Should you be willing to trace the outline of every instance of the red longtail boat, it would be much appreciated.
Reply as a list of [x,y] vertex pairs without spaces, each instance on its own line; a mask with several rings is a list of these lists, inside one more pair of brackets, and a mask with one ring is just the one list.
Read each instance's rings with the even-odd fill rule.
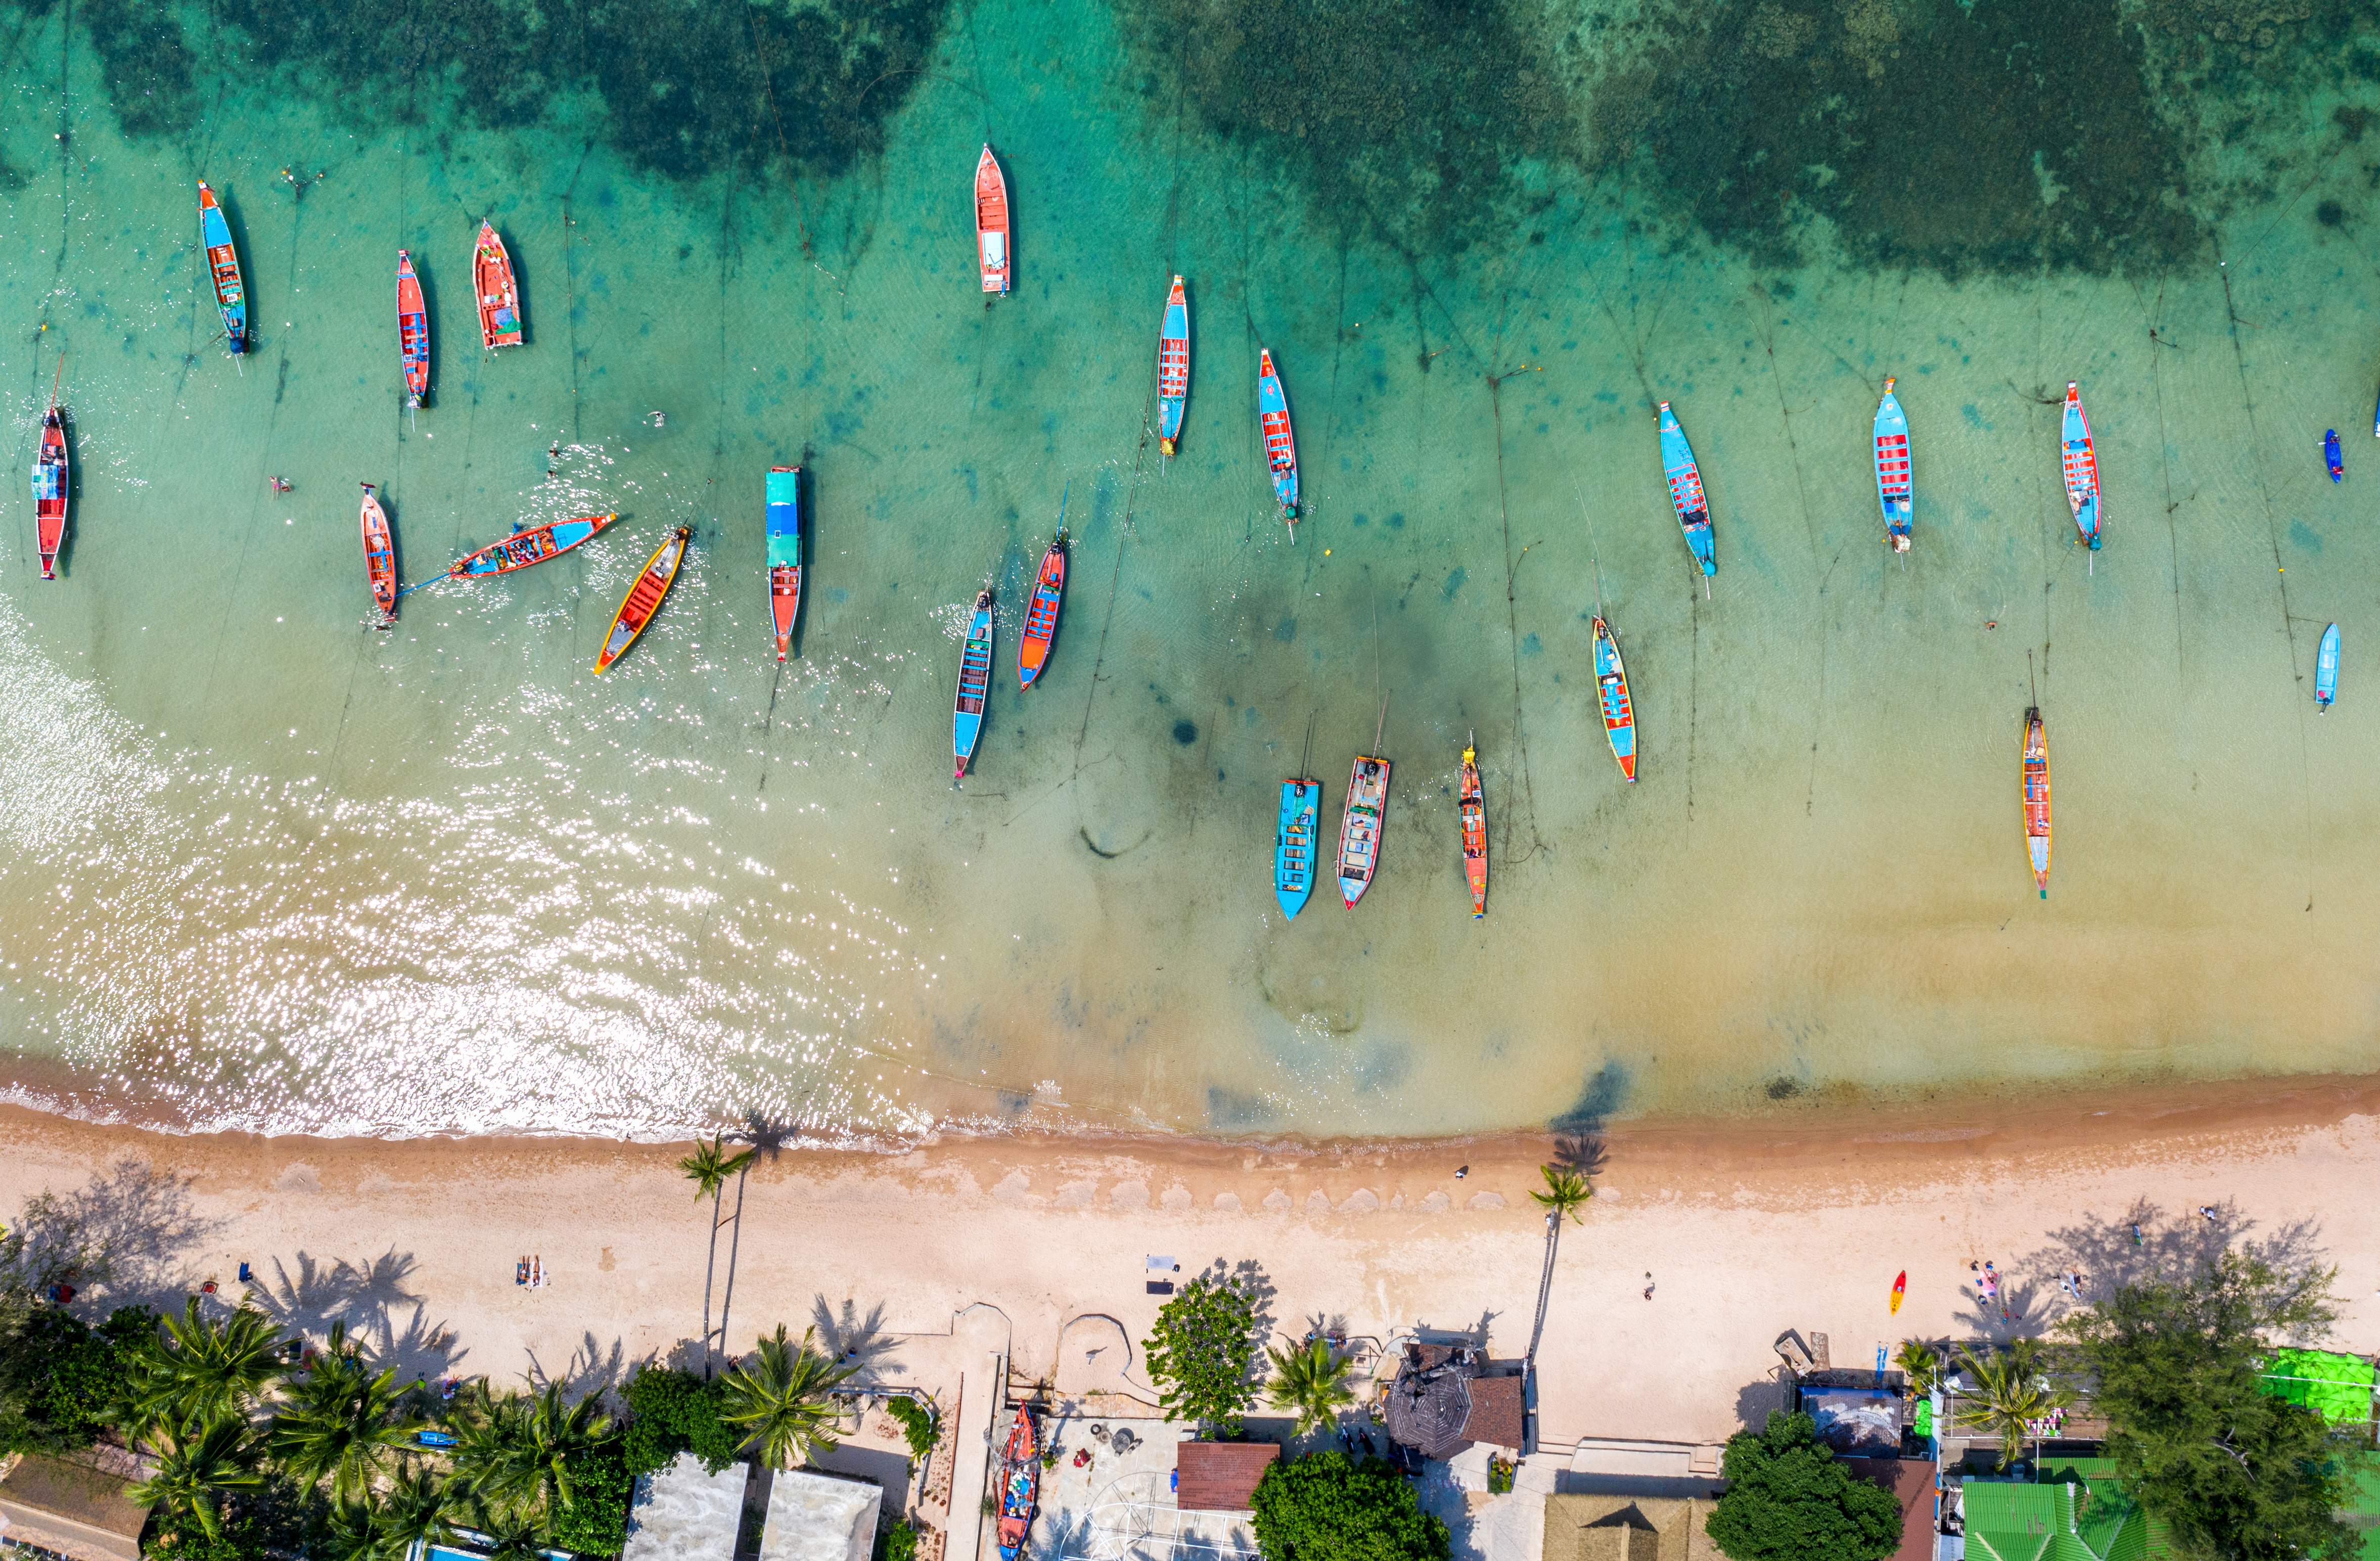
[[423,405],[428,387],[430,369],[428,321],[422,290],[407,250],[399,249],[396,280],[401,366],[407,394],[407,407],[418,409]]
[[2051,789],[2044,722],[2038,708],[2028,708],[2024,720],[2022,755],[2024,818],[2031,863],[2040,897],[2046,899],[2051,855]]
[[383,509],[375,495],[374,485],[363,482],[360,518],[362,548],[367,570],[368,582],[379,616],[374,626],[384,629],[394,627],[398,587],[392,533]]
[[1004,295],[1010,291],[1012,276],[1008,197],[1003,174],[989,144],[984,145],[975,175],[975,199],[982,290],[985,294]]
[[1019,644],[1020,687],[1029,688],[1043,671],[1051,649],[1062,599],[1067,566],[1067,533],[1062,523],[1045,556],[1024,619]]
[[504,244],[491,223],[483,221],[477,241],[474,260],[474,278],[484,345],[489,349],[523,343],[523,328],[516,275]]
[[1484,917],[1488,872],[1488,838],[1481,779],[1476,764],[1475,739],[1463,749],[1460,780],[1459,806],[1462,832],[1463,864],[1475,918]]
[[61,549],[67,517],[70,489],[70,467],[57,393],[62,379],[64,359],[61,356],[48,408],[42,420],[39,451],[30,474],[37,526],[37,541],[42,579],[55,579],[55,562]]
[[787,659],[800,603],[803,568],[799,507],[800,467],[771,466],[766,478],[766,563],[777,659],[782,661]]

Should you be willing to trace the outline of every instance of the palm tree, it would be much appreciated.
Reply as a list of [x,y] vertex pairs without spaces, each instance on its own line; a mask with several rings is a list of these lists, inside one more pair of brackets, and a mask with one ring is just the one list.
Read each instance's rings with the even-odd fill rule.
[[808,1330],[798,1347],[792,1344],[782,1323],[771,1336],[759,1338],[756,1361],[737,1367],[723,1379],[722,1419],[746,1433],[739,1450],[757,1450],[769,1467],[783,1469],[838,1444],[827,1430],[836,1415],[826,1397],[834,1386],[853,1374],[856,1368],[837,1364],[812,1347],[816,1329]]
[[617,1436],[611,1421],[602,1411],[599,1395],[590,1393],[573,1404],[564,1403],[562,1385],[551,1382],[530,1403],[528,1426],[534,1464],[547,1500],[548,1512],[575,1499],[572,1468]]
[[758,1111],[749,1113],[738,1139],[749,1147],[733,1160],[738,1200],[731,1219],[734,1228],[728,1274],[722,1292],[717,1334],[723,1342],[729,1332],[729,1320],[740,1252],[741,1220],[749,1169],[757,1156],[764,1156],[773,1163],[788,1143],[801,1131],[797,1123],[776,1119]]
[[1942,1361],[1938,1352],[1924,1341],[1912,1338],[1902,1341],[1893,1358],[1893,1364],[1903,1373],[1912,1392],[1921,1396],[1929,1394],[1937,1384],[1942,1374]]
[[2039,1351],[2031,1340],[2018,1340],[2004,1352],[1987,1352],[1980,1356],[1970,1347],[1961,1346],[1961,1365],[1976,1385],[1963,1395],[1956,1418],[1959,1422],[1998,1437],[2000,1465],[2004,1469],[2022,1452],[2026,1439],[2034,1434],[2027,1423],[2043,1420],[2072,1400],[2072,1392],[2065,1384],[2053,1381],[2042,1369]]
[[372,1515],[377,1544],[372,1561],[400,1561],[419,1543],[426,1545],[445,1544],[452,1537],[455,1497],[448,1484],[429,1466],[409,1459],[381,1497]]
[[1346,1381],[1350,1363],[1337,1356],[1326,1339],[1316,1337],[1293,1350],[1267,1349],[1275,1373],[1265,1386],[1271,1406],[1288,1411],[1293,1416],[1295,1435],[1327,1430],[1336,1424],[1339,1412],[1355,1402],[1355,1393]]
[[551,1526],[545,1514],[539,1510],[490,1506],[475,1500],[468,1508],[469,1527],[491,1541],[484,1553],[498,1561],[536,1561],[551,1544]]
[[714,1201],[706,1270],[703,1346],[706,1378],[710,1368],[710,1306],[716,1252],[716,1236],[721,1221],[721,1201],[726,1182],[740,1172],[752,1159],[754,1151],[745,1148],[731,1155],[723,1152],[723,1133],[716,1133],[708,1144],[697,1140],[693,1152],[678,1162],[678,1169],[697,1185],[697,1201],[707,1195]]
[[526,1510],[535,1506],[542,1485],[529,1399],[517,1393],[495,1394],[482,1379],[471,1385],[458,1403],[454,1418],[456,1443],[451,1453],[455,1492],[477,1508],[497,1513]]
[[1582,1206],[1593,1197],[1593,1187],[1586,1175],[1573,1167],[1548,1163],[1540,1168],[1545,1188],[1529,1195],[1547,1210],[1547,1243],[1530,1343],[1526,1357],[1527,1366],[1533,1367],[1535,1354],[1539,1343],[1550,1299],[1550,1290],[1561,1227],[1565,1218],[1583,1225]]
[[222,1417],[210,1422],[165,1428],[157,1435],[160,1456],[155,1472],[130,1489],[132,1500],[159,1511],[167,1529],[192,1522],[209,1540],[222,1538],[224,1504],[230,1494],[260,1485],[263,1478],[254,1466],[249,1426],[237,1417]]
[[346,1343],[345,1322],[333,1325],[327,1349],[311,1370],[295,1380],[271,1426],[268,1447],[288,1474],[306,1486],[329,1480],[334,1500],[360,1496],[370,1490],[377,1474],[396,1448],[410,1443],[415,1427],[400,1413],[404,1395],[395,1387],[396,1369],[392,1367],[369,1374],[355,1349]]
[[144,1353],[128,1386],[131,1417],[136,1426],[187,1426],[248,1416],[259,1407],[273,1382],[283,1374],[283,1338],[265,1313],[243,1305],[217,1323],[202,1316],[200,1297],[192,1296],[182,1315],[163,1318],[159,1336]]

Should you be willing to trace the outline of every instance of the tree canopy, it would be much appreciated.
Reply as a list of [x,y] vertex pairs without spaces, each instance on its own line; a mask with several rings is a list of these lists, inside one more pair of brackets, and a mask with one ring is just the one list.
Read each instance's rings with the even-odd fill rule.
[[1422,1509],[1411,1483],[1385,1460],[1369,1458],[1357,1461],[1334,1449],[1276,1464],[1268,1470],[1253,1495],[1255,1532],[1266,1561],[1448,1561],[1451,1552],[1450,1532],[1442,1520]]
[[1771,1411],[1763,1430],[1738,1433],[1726,1446],[1721,1470],[1728,1484],[1706,1525],[1710,1538],[1732,1561],[1880,1561],[1900,1547],[1902,1526],[1900,1505],[1891,1494],[1854,1475],[1818,1437],[1812,1416]]
[[2277,1345],[2317,1338],[2333,1319],[2329,1271],[2286,1275],[2255,1255],[2231,1251],[2184,1277],[2132,1283],[2060,1325],[2095,1381],[2095,1403],[2110,1423],[2107,1447],[2128,1489],[2168,1527],[2181,1554],[2221,1561],[2282,1561],[2304,1556],[2334,1561],[2360,1555],[2359,1536],[2337,1517],[2353,1465],[2370,1451],[2333,1434],[2318,1413],[2261,1388],[2264,1358]]
[[1259,1387],[1256,1376],[1257,1318],[1251,1287],[1235,1277],[1204,1273],[1190,1280],[1160,1308],[1157,1324],[1143,1346],[1149,1379],[1160,1390],[1161,1405],[1172,1418],[1196,1423],[1204,1434],[1231,1437],[1240,1434],[1245,1411],[1254,1403]]

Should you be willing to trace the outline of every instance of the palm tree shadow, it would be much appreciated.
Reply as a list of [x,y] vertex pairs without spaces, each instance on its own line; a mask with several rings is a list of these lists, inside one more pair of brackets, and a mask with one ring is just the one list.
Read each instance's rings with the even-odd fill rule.
[[395,1367],[400,1380],[437,1380],[455,1374],[455,1368],[468,1354],[443,1324],[430,1325],[425,1305],[417,1301],[402,1330],[396,1327],[392,1311],[382,1308],[374,1323],[368,1325],[370,1340],[368,1354],[371,1363],[380,1368]]
[[853,1367],[852,1384],[856,1386],[870,1386],[899,1365],[897,1337],[887,1333],[883,1326],[884,1304],[879,1302],[862,1318],[854,1301],[846,1298],[836,1310],[822,1293],[814,1298],[813,1321],[821,1352],[839,1365]]
[[333,1323],[347,1322],[352,1328],[358,1325],[349,1314],[353,1270],[342,1261],[324,1265],[302,1250],[297,1253],[295,1273],[278,1258],[272,1259],[274,1278],[250,1283],[246,1301],[271,1318],[283,1332],[313,1338],[326,1335]]
[[758,1111],[747,1113],[743,1126],[735,1135],[747,1147],[748,1156],[737,1174],[730,1257],[724,1279],[717,1335],[722,1353],[726,1353],[728,1323],[740,1255],[741,1220],[748,1172],[753,1159],[777,1160],[786,1147],[799,1138],[804,1129],[797,1119],[778,1119]]
[[1559,1132],[1555,1138],[1551,1163],[1591,1179],[1604,1174],[1608,1162],[1608,1144],[1599,1134],[1590,1130]]
[[590,1396],[609,1393],[623,1381],[625,1373],[625,1341],[615,1338],[606,1349],[591,1330],[585,1333],[558,1376],[548,1374],[533,1349],[529,1351],[530,1365],[528,1376],[532,1390],[541,1392],[549,1385],[560,1385],[565,1398],[574,1402]]

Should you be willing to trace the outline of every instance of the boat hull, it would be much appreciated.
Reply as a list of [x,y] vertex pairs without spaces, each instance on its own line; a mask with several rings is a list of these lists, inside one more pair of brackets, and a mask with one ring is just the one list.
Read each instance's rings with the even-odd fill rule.
[[1270,476],[1284,521],[1293,526],[1298,516],[1299,492],[1298,470],[1293,433],[1284,390],[1268,349],[1260,348],[1259,375],[1257,383],[1260,427]]
[[1337,867],[1343,905],[1352,910],[1366,891],[1376,875],[1391,766],[1390,761],[1371,756],[1358,756],[1354,764],[1344,809]]
[[455,578],[486,577],[511,573],[546,561],[586,542],[617,518],[613,513],[598,516],[577,517],[526,529],[482,548],[450,566],[448,574]]
[[1312,890],[1317,846],[1320,785],[1307,779],[1286,779],[1281,783],[1274,869],[1276,897],[1285,917],[1293,920],[1306,903]]
[[2051,789],[2044,724],[2038,708],[2031,708],[2026,712],[2022,745],[2023,811],[2030,859],[2040,897],[2046,900],[2051,856]]
[[1475,919],[1484,917],[1488,877],[1488,837],[1481,780],[1474,749],[1465,748],[1462,766],[1459,797],[1463,864]]
[[982,150],[976,175],[975,188],[979,265],[983,293],[1004,296],[1010,291],[1012,275],[1011,232],[1007,192],[1003,174],[988,143]]
[[2340,652],[2340,631],[2335,623],[2326,627],[2318,647],[2314,696],[2318,707],[2326,711],[2335,699]]
[[978,594],[964,646],[953,714],[953,780],[963,778],[968,769],[981,732],[987,704],[993,646],[994,625],[991,592],[988,589]]
[[2343,454],[2340,442],[2336,430],[2326,430],[2324,444],[2324,453],[2325,466],[2332,481],[2338,484],[2343,478]]
[[1637,770],[1636,725],[1624,663],[1614,634],[1599,615],[1592,621],[1593,646],[1600,710],[1614,756],[1625,781],[1634,783]]
[[524,332],[516,275],[505,247],[492,224],[484,222],[478,235],[474,260],[474,279],[484,346],[489,349],[522,344]]
[[1002,1453],[1000,1506],[995,1536],[1002,1561],[1016,1561],[1025,1550],[1038,1498],[1038,1441],[1028,1410],[1020,1408]]
[[213,192],[202,180],[199,185],[202,241],[223,322],[227,351],[235,357],[246,352],[249,344],[248,306],[237,252],[226,221]]
[[1045,668],[1053,646],[1062,601],[1067,569],[1066,535],[1062,527],[1044,556],[1020,634],[1018,668],[1021,689],[1032,686]]
[[378,616],[375,627],[386,628],[394,625],[398,586],[392,532],[383,508],[376,496],[372,484],[362,484],[360,520],[361,541],[369,587]]
[[1161,454],[1174,455],[1185,411],[1190,377],[1190,351],[1185,288],[1182,276],[1173,276],[1160,332],[1158,370],[1158,429]]
[[664,541],[632,584],[613,619],[592,669],[599,676],[623,657],[650,623],[673,585],[690,540],[690,527],[680,526]]
[[772,625],[777,658],[781,662],[788,658],[801,599],[803,561],[799,492],[801,467],[771,466],[766,478],[766,563]]
[[422,290],[407,250],[399,249],[396,277],[401,369],[410,407],[419,408],[425,402],[430,372],[428,321]]
[[40,446],[31,473],[31,488],[34,500],[38,550],[42,579],[54,579],[55,561],[62,549],[67,520],[71,486],[71,473],[61,410],[54,405],[44,413],[40,432]]
[[1715,540],[1706,492],[1693,450],[1669,402],[1659,403],[1659,440],[1664,469],[1673,504],[1673,511],[1693,557],[1704,575],[1710,576],[1716,574]]
[[2089,550],[2097,551],[2101,548],[2104,513],[2095,445],[2075,382],[2070,381],[2063,407],[2061,445],[2064,483],[2078,532]]
[[1875,468],[1880,508],[1886,527],[1886,544],[1896,551],[1906,551],[1911,542],[1913,514],[1913,477],[1906,416],[1892,389],[1897,381],[1888,378],[1875,419],[1873,430]]

